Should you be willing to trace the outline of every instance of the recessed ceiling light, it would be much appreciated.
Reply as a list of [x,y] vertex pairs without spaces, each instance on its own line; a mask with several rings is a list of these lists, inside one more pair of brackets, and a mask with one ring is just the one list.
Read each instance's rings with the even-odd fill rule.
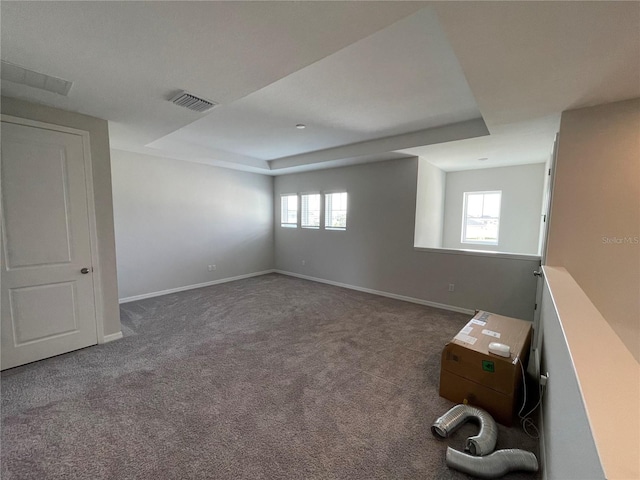
[[304,124],[297,124],[296,127],[298,129],[305,129],[306,127],[306,125]]
[[486,161],[489,159],[486,157],[481,157],[483,158],[479,158],[478,161]]

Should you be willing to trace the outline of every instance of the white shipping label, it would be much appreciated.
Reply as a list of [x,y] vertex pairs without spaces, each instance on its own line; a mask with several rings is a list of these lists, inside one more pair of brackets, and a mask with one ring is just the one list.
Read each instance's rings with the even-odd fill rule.
[[499,332],[492,331],[487,329],[483,329],[482,332],[482,334],[490,336],[498,339],[502,336],[501,335]]
[[473,319],[469,322],[480,326],[485,326],[487,322],[475,319]]
[[476,344],[477,339],[478,338],[474,337],[461,333],[460,333],[454,338],[460,341],[468,343],[472,345]]
[[470,326],[466,326],[460,330],[460,333],[469,335],[468,334],[473,330],[473,327]]

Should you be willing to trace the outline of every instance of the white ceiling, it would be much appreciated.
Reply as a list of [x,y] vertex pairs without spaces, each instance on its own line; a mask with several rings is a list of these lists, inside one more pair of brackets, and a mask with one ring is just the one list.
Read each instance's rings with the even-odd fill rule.
[[[113,2],[0,2],[2,60],[75,82],[67,97],[2,80],[1,93],[110,120],[111,147],[269,174],[278,174],[414,155],[425,157],[445,171],[545,161],[549,155],[562,110],[640,96],[640,2],[623,2]],[[166,100],[181,88],[221,104],[211,111],[201,115],[175,106]],[[305,131],[294,128],[297,122],[307,124]]]
[[500,167],[544,162],[550,158],[553,148],[553,140],[559,129],[560,115],[552,115],[533,120],[494,126],[491,131],[491,135],[469,138],[458,141],[421,146],[413,148],[403,149],[399,153],[424,158],[445,172]]
[[[455,56],[440,27],[434,12],[430,9],[424,9],[319,61],[301,69],[237,101],[216,109],[210,114],[150,144],[152,148],[172,147],[177,144],[197,144],[264,160],[268,160],[420,130],[481,117],[473,96]],[[293,128],[299,123],[307,125],[305,131]]]

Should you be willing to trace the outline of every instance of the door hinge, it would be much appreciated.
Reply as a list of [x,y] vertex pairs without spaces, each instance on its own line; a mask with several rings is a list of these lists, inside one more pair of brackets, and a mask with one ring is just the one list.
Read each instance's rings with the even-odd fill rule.
[[537,303],[535,303],[534,308],[534,310],[537,310],[537,305],[538,307]]
[[548,169],[548,176],[552,175],[551,174],[551,169]]

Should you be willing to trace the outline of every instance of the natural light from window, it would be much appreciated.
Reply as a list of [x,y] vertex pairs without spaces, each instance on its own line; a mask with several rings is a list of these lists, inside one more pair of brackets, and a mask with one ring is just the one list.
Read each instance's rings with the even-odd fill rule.
[[325,194],[325,229],[336,230],[346,230],[347,214],[347,192],[341,192],[339,193],[331,193]]
[[502,191],[491,191],[489,192],[464,192],[464,199],[462,237],[461,241],[464,243],[498,245],[500,212]]
[[297,219],[298,199],[298,195],[281,195],[281,226],[289,228],[297,228]]
[[320,211],[321,201],[320,194],[303,194],[301,197],[301,228],[309,228],[318,229],[320,226]]

